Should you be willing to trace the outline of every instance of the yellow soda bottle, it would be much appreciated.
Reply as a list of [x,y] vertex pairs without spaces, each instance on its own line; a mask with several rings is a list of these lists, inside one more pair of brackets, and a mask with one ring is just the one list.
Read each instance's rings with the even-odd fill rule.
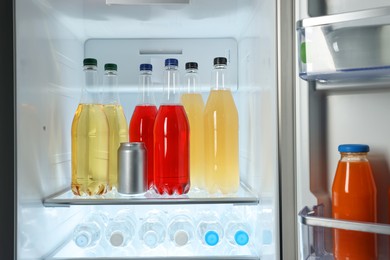
[[214,61],[212,88],[206,103],[204,114],[205,161],[206,177],[206,186],[209,193],[215,193],[220,192],[224,194],[231,194],[237,192],[240,183],[238,149],[239,149],[238,130],[238,113],[231,91],[225,86],[225,82],[227,65],[227,59],[223,57],[216,57]]
[[105,66],[105,72],[103,78],[103,90],[102,99],[103,109],[108,119],[109,131],[109,141],[108,160],[109,164],[108,169],[108,190],[111,190],[117,187],[118,181],[118,158],[117,156],[119,147],[121,142],[128,142],[128,126],[126,118],[117,93],[118,80],[117,73],[117,65],[113,63],[107,63]]
[[71,189],[73,194],[81,196],[100,195],[106,193],[108,181],[108,148],[109,142],[108,137],[109,131],[108,120],[103,110],[103,106],[98,102],[97,79],[97,60],[92,58],[86,58],[84,61],[85,85],[82,91],[81,100],[75,113],[72,124],[71,133],[71,156],[72,172]]
[[205,187],[204,151],[204,122],[203,118],[204,106],[203,98],[197,88],[198,80],[198,64],[195,62],[189,62],[185,64],[186,70],[184,84],[187,89],[181,96],[181,102],[185,109],[190,127],[190,174],[191,188],[200,189],[204,189]]

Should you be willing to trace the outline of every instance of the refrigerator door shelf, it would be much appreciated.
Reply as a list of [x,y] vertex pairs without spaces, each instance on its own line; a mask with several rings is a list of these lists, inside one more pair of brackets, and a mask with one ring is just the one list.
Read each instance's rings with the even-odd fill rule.
[[63,191],[52,195],[43,200],[43,205],[47,207],[67,207],[73,205],[139,205],[182,204],[238,204],[255,205],[259,204],[259,198],[247,187],[242,183],[237,193],[224,195],[220,194],[215,194],[211,195],[202,191],[191,191],[187,194],[183,195],[174,195],[170,196],[157,194],[153,191],[149,191],[144,194],[131,196],[126,195],[122,195],[116,192],[111,192],[102,196],[86,197],[75,196],[70,190]]
[[310,81],[327,82],[337,81],[348,82],[351,80],[369,80],[373,82],[385,80],[390,81],[390,52],[388,48],[390,41],[390,7],[355,12],[304,19],[297,22],[297,29],[299,74],[302,79]]
[[300,243],[301,259],[306,259],[329,260],[334,258],[327,248],[327,244],[329,244],[329,236],[331,236],[331,229],[339,229],[373,233],[390,236],[390,224],[385,224],[355,221],[339,220],[330,218],[322,217],[323,211],[323,205],[318,205],[311,209],[307,207],[303,208],[299,213],[300,239]]

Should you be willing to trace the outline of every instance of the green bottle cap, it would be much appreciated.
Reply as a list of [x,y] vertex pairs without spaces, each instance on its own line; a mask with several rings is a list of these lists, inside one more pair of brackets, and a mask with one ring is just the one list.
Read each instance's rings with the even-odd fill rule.
[[112,70],[117,71],[117,65],[113,63],[108,63],[104,65],[104,69],[107,70]]
[[88,65],[97,66],[97,60],[93,58],[85,58],[83,62],[83,65],[86,66]]

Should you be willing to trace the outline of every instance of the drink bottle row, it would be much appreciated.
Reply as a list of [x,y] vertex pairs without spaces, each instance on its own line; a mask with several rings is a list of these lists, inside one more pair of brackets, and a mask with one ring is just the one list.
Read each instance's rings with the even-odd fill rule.
[[204,190],[212,194],[216,193],[233,194],[238,190],[239,184],[238,149],[238,114],[232,94],[226,83],[227,71],[227,59],[223,57],[216,57],[213,63],[211,89],[205,106],[198,88],[198,64],[194,62],[185,63],[186,71],[183,84],[179,79],[178,59],[165,59],[164,84],[161,103],[159,107],[155,104],[152,88],[152,73],[153,69],[151,64],[141,64],[139,76],[139,98],[128,125],[117,91],[117,65],[110,63],[104,65],[103,90],[99,92],[97,66],[97,60],[92,58],[84,59],[85,84],[82,93],[81,100],[75,114],[72,125],[72,182],[71,186],[73,194],[81,196],[100,195],[118,187],[118,149],[123,142],[143,142],[146,152],[146,165],[145,190],[153,189],[160,194],[186,194],[190,188]]
[[104,247],[126,247],[131,244],[138,242],[151,249],[155,248],[163,244],[166,240],[176,247],[182,247],[196,243],[200,243],[206,247],[213,247],[221,244],[226,240],[230,246],[245,246],[249,243],[252,233],[250,224],[242,221],[238,216],[230,212],[226,212],[222,219],[219,218],[217,213],[213,211],[199,211],[195,218],[186,210],[176,210],[169,214],[159,210],[151,210],[146,212],[145,216],[138,218],[132,210],[126,209],[122,209],[111,217],[105,212],[101,211],[94,211],[89,213],[82,222],[75,226],[73,233],[73,240],[76,245],[81,248],[89,248],[94,247],[100,244]]

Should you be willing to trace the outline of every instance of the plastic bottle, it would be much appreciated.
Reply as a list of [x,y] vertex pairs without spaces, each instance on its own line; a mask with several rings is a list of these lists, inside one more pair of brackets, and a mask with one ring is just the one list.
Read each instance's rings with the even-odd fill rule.
[[87,58],[84,62],[85,84],[83,88],[80,102],[74,116],[71,129],[72,177],[71,188],[74,195],[86,196],[91,195],[100,195],[106,193],[108,182],[108,171],[109,127],[107,117],[103,110],[103,106],[99,103],[99,95],[97,87],[97,59]]
[[227,59],[222,57],[214,58],[214,67],[212,75],[212,87],[206,103],[204,114],[205,144],[205,162],[206,188],[209,193],[221,192],[224,194],[234,193],[238,191],[240,179],[239,177],[238,138],[238,112],[230,89],[226,87],[227,67]]
[[120,210],[115,216],[115,217],[108,222],[105,233],[106,238],[112,246],[117,247],[123,247],[127,246],[134,237],[136,230],[136,218],[134,214],[131,210],[126,209],[124,210]]
[[193,241],[195,228],[189,211],[183,210],[178,210],[173,212],[168,227],[168,235],[170,240],[174,245],[179,247],[188,245]]
[[164,88],[164,100],[160,106],[156,116],[154,127],[154,158],[155,162],[154,167],[154,186],[156,191],[160,194],[184,194],[188,192],[190,188],[189,161],[189,137],[190,131],[187,117],[184,108],[179,102],[180,93],[178,84],[179,82],[178,59],[165,59]]
[[184,82],[186,90],[181,96],[181,102],[185,109],[189,122],[190,130],[190,172],[191,188],[205,189],[204,154],[204,122],[203,118],[204,106],[203,98],[198,89],[198,64],[195,62],[187,62],[185,66],[186,68],[186,73],[184,78]]
[[154,143],[153,130],[157,109],[152,91],[152,64],[141,64],[140,67],[138,104],[136,106],[134,110],[130,121],[129,134],[130,142],[144,142],[147,152],[147,187],[150,188],[153,186],[154,170]]
[[[355,144],[343,144],[338,147],[341,157],[338,164],[332,187],[332,212],[333,218],[353,221],[376,222],[377,218],[376,188],[371,169],[367,156],[369,149],[369,145]],[[335,259],[348,259],[361,260],[377,259],[377,251],[376,234],[338,229],[334,229],[334,253]]]
[[219,244],[222,240],[224,236],[224,230],[219,218],[218,219],[217,213],[212,211],[208,212],[204,211],[199,213],[198,218],[197,233],[198,237],[202,243],[203,244],[209,246],[215,246]]
[[117,69],[117,65],[112,63],[106,63],[104,69],[105,67],[105,72],[103,78],[103,93],[102,98],[103,108],[108,120],[109,126],[109,166],[108,189],[110,190],[118,185],[118,161],[117,152],[121,142],[128,142],[128,130],[127,121],[116,90],[118,84]]
[[146,218],[143,220],[139,230],[139,238],[144,244],[150,248],[155,248],[161,244],[165,241],[166,233],[166,229],[165,214],[161,211],[157,210],[153,210],[148,212]]
[[80,223],[74,228],[73,235],[73,240],[76,245],[81,248],[87,248],[91,247],[96,246],[101,239],[108,221],[108,216],[105,212],[99,211],[93,211],[88,214],[81,223]]
[[244,246],[248,244],[249,243],[251,234],[252,234],[250,225],[242,216],[242,218],[237,214],[232,212],[228,212],[224,214],[223,213],[223,218],[222,222],[224,227],[225,227],[225,237],[228,242],[232,245],[237,246]]

